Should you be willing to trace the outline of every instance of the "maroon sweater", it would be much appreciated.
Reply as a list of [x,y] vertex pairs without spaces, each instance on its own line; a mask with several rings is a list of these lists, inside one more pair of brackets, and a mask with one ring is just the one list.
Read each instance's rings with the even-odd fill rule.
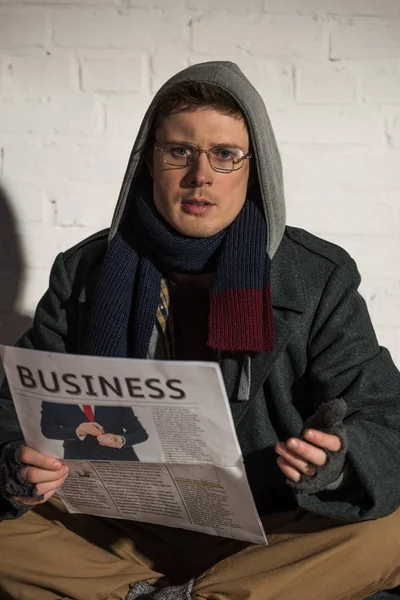
[[193,283],[177,284],[173,282],[169,281],[170,301],[170,306],[172,313],[174,330],[175,360],[217,361],[217,352],[207,346],[208,332],[209,298],[209,288],[200,286]]

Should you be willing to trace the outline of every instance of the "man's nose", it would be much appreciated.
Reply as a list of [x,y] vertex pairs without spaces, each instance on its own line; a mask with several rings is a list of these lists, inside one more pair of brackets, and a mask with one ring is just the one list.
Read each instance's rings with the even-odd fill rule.
[[212,185],[213,181],[213,174],[214,172],[211,167],[207,156],[205,152],[200,152],[197,159],[190,167],[189,178],[190,184],[194,187],[208,185]]

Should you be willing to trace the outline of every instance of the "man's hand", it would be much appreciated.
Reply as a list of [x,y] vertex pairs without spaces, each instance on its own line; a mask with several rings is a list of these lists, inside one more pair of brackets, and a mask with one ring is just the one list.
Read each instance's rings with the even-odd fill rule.
[[301,440],[293,437],[288,439],[285,444],[283,441],[276,444],[275,449],[278,455],[277,462],[280,469],[287,478],[295,482],[299,481],[302,474],[312,476],[316,474],[318,467],[322,466],[326,463],[327,457],[325,449],[332,451],[339,451],[341,447],[341,442],[339,436],[328,434],[314,429],[310,429],[305,432],[304,436],[305,440]]
[[88,435],[97,436],[104,433],[104,429],[102,426],[95,422],[84,422],[79,425],[76,431],[78,436],[84,436]]
[[103,434],[97,436],[98,443],[103,446],[105,446],[113,448],[120,448],[124,445],[124,441],[122,437],[117,435],[111,434]]
[[36,505],[46,502],[57,490],[64,482],[68,475],[69,469],[59,460],[44,454],[29,447],[22,447],[19,456],[19,461],[27,465],[22,469],[21,474],[22,478],[31,483],[35,484],[38,496],[44,495],[42,499],[26,496],[14,497],[14,500],[27,505]]

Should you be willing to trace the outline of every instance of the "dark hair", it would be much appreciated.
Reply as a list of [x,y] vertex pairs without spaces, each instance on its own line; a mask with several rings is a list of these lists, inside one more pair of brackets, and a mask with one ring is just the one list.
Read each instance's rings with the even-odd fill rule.
[[196,81],[188,80],[173,84],[160,93],[157,99],[155,107],[156,111],[156,115],[153,127],[153,133],[163,120],[170,115],[179,112],[188,112],[193,111],[199,108],[208,106],[215,109],[223,114],[229,115],[242,120],[247,128],[243,113],[232,96],[217,85]]

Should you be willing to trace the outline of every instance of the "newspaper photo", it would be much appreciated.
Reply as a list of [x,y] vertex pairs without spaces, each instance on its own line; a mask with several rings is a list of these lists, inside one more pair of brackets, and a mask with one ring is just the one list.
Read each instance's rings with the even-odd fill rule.
[[248,482],[219,365],[211,362],[188,362],[80,356],[0,346],[3,364],[26,444],[43,453],[59,458],[69,466],[69,476],[57,492],[70,512],[141,521],[186,529],[261,544],[267,543]]

